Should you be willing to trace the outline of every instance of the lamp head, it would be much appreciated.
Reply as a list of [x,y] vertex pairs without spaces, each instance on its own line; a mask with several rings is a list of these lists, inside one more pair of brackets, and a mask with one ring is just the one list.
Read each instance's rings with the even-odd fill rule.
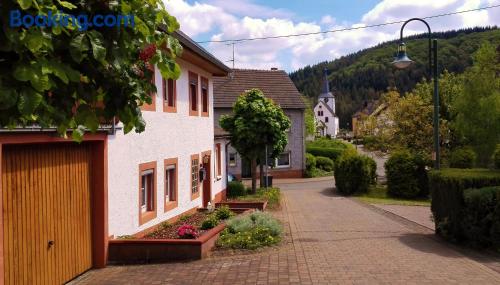
[[409,66],[414,62],[407,55],[406,50],[406,46],[404,42],[400,42],[397,54],[392,63],[396,68],[401,69],[407,68]]

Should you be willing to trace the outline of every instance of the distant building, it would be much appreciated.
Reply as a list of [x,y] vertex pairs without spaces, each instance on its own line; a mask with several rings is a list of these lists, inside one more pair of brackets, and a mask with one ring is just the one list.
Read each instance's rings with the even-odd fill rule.
[[339,124],[339,119],[336,115],[336,111],[335,97],[330,91],[327,75],[327,69],[324,70],[324,75],[322,93],[319,95],[318,102],[314,108],[315,118],[317,126],[318,135],[323,136],[329,135],[333,138],[336,137],[340,129]]

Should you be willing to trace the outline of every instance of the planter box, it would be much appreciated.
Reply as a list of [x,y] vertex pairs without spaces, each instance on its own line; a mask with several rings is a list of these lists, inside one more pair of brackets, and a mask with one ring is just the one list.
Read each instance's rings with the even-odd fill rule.
[[227,201],[229,202],[224,202],[214,203],[217,208],[224,205],[228,206],[229,208],[235,212],[239,211],[243,212],[249,209],[256,209],[262,211],[266,209],[267,205],[267,201],[259,202],[238,201]]
[[196,239],[117,239],[109,241],[108,264],[132,264],[155,263],[174,261],[195,260],[201,259],[207,256],[209,251],[215,246],[215,243],[221,231],[225,228],[225,224],[220,224]]

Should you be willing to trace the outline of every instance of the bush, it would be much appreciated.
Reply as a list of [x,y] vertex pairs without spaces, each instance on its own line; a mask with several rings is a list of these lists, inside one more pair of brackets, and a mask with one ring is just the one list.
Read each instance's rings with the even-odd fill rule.
[[314,177],[315,169],[316,171],[316,160],[315,156],[309,153],[306,153],[306,164],[305,177],[310,178]]
[[230,197],[235,197],[242,196],[246,195],[246,192],[245,187],[242,182],[236,181],[232,181],[228,183],[227,190],[227,196]]
[[500,169],[500,145],[499,143],[496,147],[495,151],[492,158],[494,165],[496,169]]
[[327,157],[318,156],[317,158],[316,156],[316,162],[317,168],[321,169],[328,172],[333,171],[334,165],[334,164],[333,160]]
[[367,156],[363,156],[363,158],[368,169],[369,173],[369,183],[371,184],[375,184],[377,180],[377,172],[376,174],[377,169],[377,165],[374,159],[371,159],[373,158]]
[[327,157],[335,161],[340,157],[345,150],[344,148],[329,148],[313,146],[309,146],[306,148],[306,152],[318,157],[318,156]]
[[495,221],[495,217],[494,213],[500,202],[498,199],[500,192],[500,186],[498,187],[493,187],[477,189],[468,189],[464,191],[464,203],[463,218],[461,221],[461,229],[463,232],[465,239],[473,245],[483,247],[489,247],[493,245],[495,241],[493,225],[500,222],[500,219]]
[[461,148],[459,149],[453,150],[450,156],[450,167],[453,168],[461,168],[463,169],[468,168],[472,168],[476,159],[476,155],[474,151],[472,149],[468,148]]
[[259,195],[260,195],[265,198],[268,202],[268,207],[273,208],[279,207],[280,206],[281,196],[280,188],[272,187],[274,188],[268,188],[267,190],[264,188],[259,189]]
[[480,169],[450,169],[434,170],[429,172],[429,183],[432,197],[431,202],[431,208],[436,226],[436,232],[446,238],[452,240],[460,240],[464,237],[461,227],[460,222],[463,218],[464,201],[463,194],[464,190],[470,188],[480,188],[500,185],[500,171],[496,170]]
[[412,154],[406,150],[401,150],[392,153],[390,157],[386,162],[384,166],[386,171],[388,191],[388,194],[394,197],[408,198],[427,197],[429,192],[428,183],[428,179],[426,167],[427,163],[426,159],[422,155],[416,154]]
[[372,171],[368,158],[351,151],[348,151],[340,157],[334,168],[334,172],[336,188],[339,193],[346,195],[350,195],[356,193],[364,193],[368,192],[369,185],[372,179]]
[[203,230],[206,230],[211,229],[215,227],[219,224],[219,220],[216,215],[212,214],[208,216],[207,217],[202,223],[200,228]]
[[215,217],[219,220],[225,220],[233,216],[234,216],[234,214],[227,205],[224,205],[216,209],[215,213],[214,211]]
[[255,249],[263,246],[267,246],[278,243],[281,240],[282,228],[281,224],[269,214],[260,212],[255,212],[249,215],[247,215],[234,217],[227,221],[225,230],[221,232],[218,244],[223,247],[249,249]]

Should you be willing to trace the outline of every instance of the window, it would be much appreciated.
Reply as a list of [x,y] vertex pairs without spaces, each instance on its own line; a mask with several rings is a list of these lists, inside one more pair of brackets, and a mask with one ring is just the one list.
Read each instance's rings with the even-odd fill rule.
[[329,117],[325,117],[325,122],[328,123],[329,121]]
[[[151,104],[144,103],[141,107],[141,110],[144,111],[156,111],[156,95],[153,91],[151,94],[150,92],[151,101],[152,99]],[[147,67],[150,72],[152,72],[152,78],[151,83],[154,84],[155,84],[155,70],[154,66],[149,66]]]
[[198,75],[194,73],[190,72],[189,73],[189,103],[190,107],[189,114],[191,116],[197,116],[199,115],[198,108]]
[[162,80],[163,84],[163,108],[164,112],[176,112],[176,81],[172,79],[164,79]]
[[156,162],[151,162],[139,165],[139,224],[141,225],[155,218],[156,216],[156,199],[155,195],[156,183]]
[[196,154],[191,156],[191,170],[190,174],[191,182],[191,199],[193,200],[199,196],[199,156],[200,155]]
[[236,153],[229,153],[229,163],[228,161],[229,166],[234,167],[236,166]]
[[318,111],[318,116],[323,116],[323,111]]
[[216,176],[219,180],[222,175],[222,168],[221,161],[222,163],[221,154],[221,144],[219,143],[215,145],[215,152],[216,156],[215,161],[216,165],[215,169],[216,171]]
[[202,112],[202,116],[209,116],[209,98],[208,87],[209,89],[208,83],[208,79],[202,77],[201,80],[201,94]]
[[281,154],[277,157],[275,162],[276,168],[283,168],[290,167],[290,152],[286,152],[288,153],[283,153]]
[[164,206],[164,212],[174,209],[177,205],[178,188],[177,175],[177,161],[178,163],[177,157],[173,159],[167,159],[164,161],[165,181],[165,189],[164,193],[165,197]]

